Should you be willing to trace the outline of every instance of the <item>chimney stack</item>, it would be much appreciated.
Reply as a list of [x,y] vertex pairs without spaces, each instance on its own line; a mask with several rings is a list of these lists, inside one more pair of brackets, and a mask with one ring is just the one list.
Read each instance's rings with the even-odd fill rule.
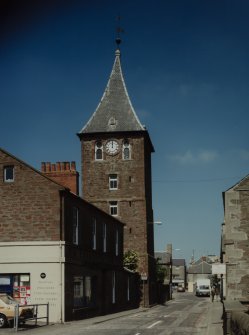
[[69,188],[71,192],[77,194],[75,195],[79,195],[79,174],[76,170],[76,165],[75,161],[71,162],[71,163],[67,161],[68,162],[58,162],[54,163],[48,162],[42,162],[41,165],[41,172],[48,177],[52,179],[65,187]]
[[167,244],[166,248],[166,252],[172,255],[172,244]]

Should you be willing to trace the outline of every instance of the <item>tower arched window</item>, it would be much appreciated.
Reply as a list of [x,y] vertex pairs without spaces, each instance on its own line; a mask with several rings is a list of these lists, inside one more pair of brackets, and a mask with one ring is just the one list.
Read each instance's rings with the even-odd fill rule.
[[123,143],[123,159],[126,160],[131,158],[131,147],[128,139],[125,139]]
[[95,160],[102,160],[103,158],[103,145],[101,141],[97,141],[95,144]]

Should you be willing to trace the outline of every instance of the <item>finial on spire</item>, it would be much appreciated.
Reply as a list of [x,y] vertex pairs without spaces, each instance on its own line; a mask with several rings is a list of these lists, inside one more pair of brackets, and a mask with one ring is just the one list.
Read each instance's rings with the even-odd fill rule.
[[117,24],[116,33],[117,33],[116,38],[117,49],[119,50],[119,46],[121,43],[120,33],[122,33],[125,31],[121,28],[120,23],[121,17],[119,16],[117,16],[118,26]]

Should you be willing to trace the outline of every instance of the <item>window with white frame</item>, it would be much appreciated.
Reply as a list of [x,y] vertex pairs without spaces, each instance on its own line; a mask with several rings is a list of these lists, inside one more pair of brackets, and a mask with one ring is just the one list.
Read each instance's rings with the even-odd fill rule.
[[119,232],[117,228],[116,232],[115,241],[115,255],[118,256],[119,254]]
[[103,231],[103,252],[106,252],[107,250],[107,227],[106,223],[103,223],[103,227],[102,225]]
[[95,160],[102,160],[103,158],[103,145],[101,141],[99,139],[95,144]]
[[91,302],[92,298],[92,290],[93,292],[92,283],[92,277],[88,276],[86,276],[85,279],[84,283],[85,285],[85,291],[84,289],[85,297],[88,305]]
[[14,166],[12,165],[8,166],[5,166],[4,169],[4,182],[13,182],[14,180]]
[[79,231],[78,224],[78,209],[77,207],[73,207],[73,244],[78,245],[78,240],[79,234],[78,229]]
[[94,289],[93,285],[94,283],[93,277],[87,276],[76,276],[75,275],[73,284],[74,296],[74,307],[85,307],[92,306],[95,304],[94,297],[93,293]]
[[114,304],[116,301],[116,278],[115,271],[113,271],[112,274],[112,303]]
[[118,178],[117,174],[110,174],[109,177],[109,189],[112,190],[117,190],[118,188]]
[[111,201],[109,202],[110,210],[110,215],[115,216],[119,215],[118,214],[118,202],[116,201]]
[[123,159],[126,160],[127,160],[131,158],[131,147],[128,139],[125,139],[123,142],[123,149],[122,147]]
[[92,224],[92,246],[93,250],[96,250],[97,245],[96,232],[96,220],[94,217]]
[[83,305],[84,293],[84,277],[74,277],[74,284],[73,282],[74,290],[74,306],[78,306]]

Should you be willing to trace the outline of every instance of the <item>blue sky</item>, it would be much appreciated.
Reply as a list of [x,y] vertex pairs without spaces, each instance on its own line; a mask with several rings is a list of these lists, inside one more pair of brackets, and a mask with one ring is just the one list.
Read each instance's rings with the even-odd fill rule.
[[88,120],[97,106],[107,83],[114,60],[116,17],[121,16],[122,35],[121,54],[122,67],[128,91],[135,110],[141,122],[146,125],[155,148],[152,161],[153,181],[153,204],[155,220],[161,220],[163,224],[155,227],[155,250],[163,250],[168,242],[173,244],[175,258],[184,257],[188,262],[193,252],[196,258],[204,254],[219,254],[221,225],[223,217],[222,192],[229,188],[249,173],[248,109],[249,105],[249,31],[248,27],[249,3],[245,0],[163,0],[147,1],[137,0],[115,1],[111,0],[67,1],[1,1],[0,9],[0,146],[38,169],[42,161],[76,161],[80,171],[80,144],[76,134]]

